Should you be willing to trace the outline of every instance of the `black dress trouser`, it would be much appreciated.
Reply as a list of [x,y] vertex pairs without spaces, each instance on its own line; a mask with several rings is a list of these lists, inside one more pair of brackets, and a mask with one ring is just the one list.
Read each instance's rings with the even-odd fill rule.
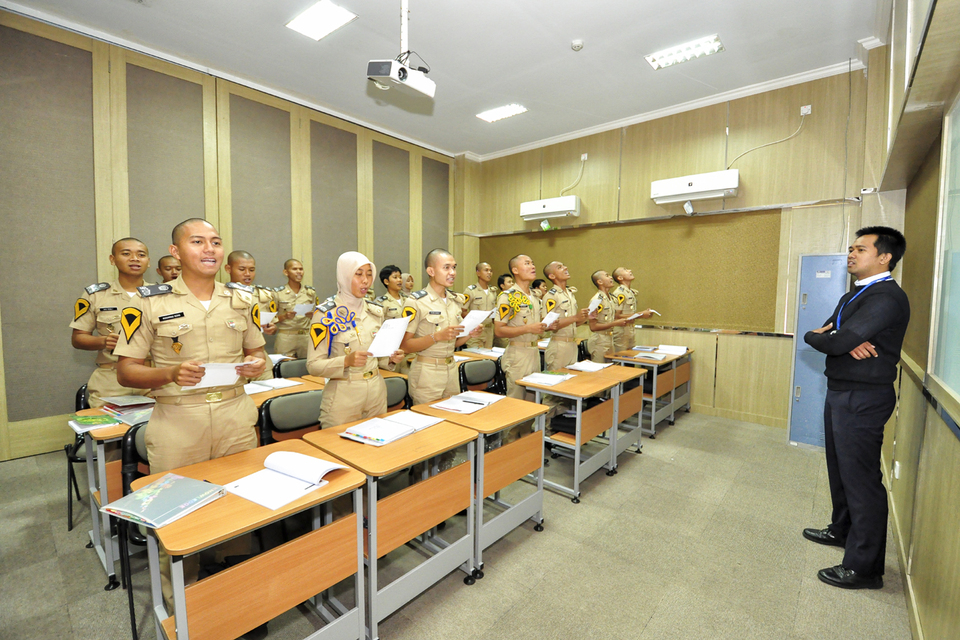
[[883,576],[888,512],[887,496],[882,481],[880,462],[884,425],[892,414],[897,401],[893,385],[888,387],[865,390],[827,391],[824,412],[826,460],[833,507],[832,521],[828,528],[836,535],[847,540],[842,565],[866,577]]

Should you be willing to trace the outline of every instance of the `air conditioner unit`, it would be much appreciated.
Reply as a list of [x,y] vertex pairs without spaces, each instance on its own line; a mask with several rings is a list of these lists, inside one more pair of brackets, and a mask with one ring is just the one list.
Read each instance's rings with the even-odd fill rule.
[[578,217],[580,213],[580,200],[578,195],[570,195],[534,201],[522,202],[520,208],[520,216],[526,221],[531,221],[563,217]]
[[659,205],[695,200],[712,199],[737,196],[739,183],[739,170],[735,169],[654,181],[651,184],[651,198]]

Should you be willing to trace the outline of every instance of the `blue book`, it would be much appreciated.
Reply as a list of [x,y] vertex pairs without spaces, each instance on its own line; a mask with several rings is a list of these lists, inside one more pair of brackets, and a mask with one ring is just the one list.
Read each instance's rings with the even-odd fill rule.
[[224,487],[207,482],[168,473],[158,480],[102,507],[101,511],[113,516],[152,528],[160,528],[222,497],[225,493]]

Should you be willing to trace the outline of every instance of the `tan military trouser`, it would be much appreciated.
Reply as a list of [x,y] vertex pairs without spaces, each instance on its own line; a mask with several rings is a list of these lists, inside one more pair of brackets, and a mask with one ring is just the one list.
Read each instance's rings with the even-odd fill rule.
[[624,327],[615,329],[614,338],[614,350],[617,352],[632,349],[636,344],[634,325],[629,324]]
[[303,335],[288,333],[282,333],[279,329],[275,337],[274,348],[275,353],[297,358],[306,358],[309,350],[309,337],[305,331]]
[[[568,342],[551,339],[545,352],[545,366],[547,371],[556,371],[577,362],[578,346],[576,342]],[[547,428],[551,419],[557,412],[556,407],[563,405],[566,399],[547,394],[542,397],[542,403],[552,409],[547,415]]]
[[590,352],[592,361],[599,363],[606,363],[605,354],[613,352],[613,336],[605,333],[592,333],[588,341],[588,348]]
[[439,364],[427,363],[417,358],[412,364],[408,378],[408,387],[410,396],[414,404],[422,404],[457,395],[460,391],[458,375],[458,368],[456,363],[448,364]]
[[87,389],[89,397],[89,403],[92,408],[99,408],[104,404],[101,398],[117,396],[138,395],[146,395],[149,389],[135,389],[122,386],[118,382],[115,368],[99,367],[92,372],[87,384]]
[[[531,373],[540,371],[540,359],[539,350],[536,346],[530,347],[519,346],[509,342],[507,348],[501,359],[501,365],[506,379],[507,391],[507,396],[523,400],[534,401],[535,395],[528,391],[522,386],[515,382]],[[531,423],[524,423],[503,433],[503,443],[507,444],[517,439],[523,434],[529,432]]]
[[481,348],[490,349],[494,344],[494,327],[492,323],[488,324],[484,324],[482,334],[475,338],[473,337],[469,338],[466,344],[466,347],[471,348]]
[[322,399],[319,419],[323,428],[328,428],[379,415],[387,412],[387,400],[386,387],[382,377],[378,374],[370,378],[361,380],[331,379],[324,389]]

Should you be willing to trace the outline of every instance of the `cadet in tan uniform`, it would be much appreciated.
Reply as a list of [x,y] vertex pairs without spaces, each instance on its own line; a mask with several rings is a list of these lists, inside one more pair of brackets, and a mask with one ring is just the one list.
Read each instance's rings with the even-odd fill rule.
[[379,275],[379,279],[386,289],[387,292],[374,300],[383,307],[384,313],[384,319],[391,319],[400,317],[405,302],[405,298],[402,294],[403,279],[400,269],[394,265],[389,265],[380,270]]
[[[257,408],[243,390],[244,379],[256,378],[265,370],[264,340],[258,324],[259,308],[250,288],[234,283],[226,286],[215,281],[223,259],[223,248],[217,229],[202,219],[188,219],[175,227],[170,253],[181,261],[183,271],[175,281],[141,288],[141,305],[130,305],[121,311],[122,332],[115,351],[118,356],[117,375],[122,385],[152,389],[151,394],[157,401],[145,435],[151,472],[157,473],[257,447],[256,429]],[[204,376],[203,363],[235,363],[240,379],[232,385],[193,390]],[[249,551],[249,539],[240,537],[219,550],[223,556]],[[193,555],[185,560],[184,569],[188,579],[196,577],[198,559]],[[164,596],[169,600],[170,582],[163,582]],[[143,365],[148,356],[153,360],[154,368]]]
[[455,348],[464,344],[469,338],[481,335],[482,327],[478,327],[466,337],[458,338],[461,329],[461,302],[458,294],[448,288],[454,284],[457,264],[453,256],[444,249],[434,249],[427,254],[424,264],[430,280],[426,288],[412,294],[406,301],[402,315],[410,319],[401,347],[404,352],[417,354],[408,377],[410,395],[415,404],[427,403],[459,393],[458,371],[453,355]]
[[544,295],[549,289],[547,281],[537,278],[539,279],[534,280],[531,286],[531,292],[538,298],[542,300]]
[[[273,289],[253,284],[256,276],[256,263],[254,257],[246,251],[237,250],[228,254],[224,270],[232,282],[254,288],[254,295],[259,305],[259,310],[261,314],[266,312],[277,313],[279,308],[276,299],[276,293]],[[274,335],[277,330],[276,317],[269,323],[261,324],[262,332],[267,335]]]
[[403,284],[401,294],[405,297],[409,297],[413,293],[415,286],[414,278],[411,274],[407,273],[402,273],[401,276]]
[[560,316],[557,325],[557,329],[552,335],[545,351],[545,366],[548,371],[558,370],[576,362],[577,357],[576,327],[588,320],[587,309],[579,310],[576,298],[577,288],[567,286],[570,276],[567,267],[561,262],[555,261],[548,264],[543,270],[545,277],[554,285],[543,295],[543,313],[557,312]]
[[[503,274],[498,276],[497,283],[498,288],[497,295],[508,290],[514,286],[514,280],[512,274]],[[495,331],[493,343],[494,347],[505,348],[509,341],[505,338],[499,337]],[[496,312],[493,317],[496,317]]]
[[[613,277],[617,286],[610,294],[616,313],[616,319],[625,319],[634,315],[637,311],[636,290],[629,287],[635,278],[631,270],[621,266],[613,270]],[[618,352],[630,349],[636,344],[634,328],[636,319],[630,321],[623,327],[614,327],[614,351]],[[648,309],[640,313],[640,318],[650,318],[654,314]]]
[[[464,317],[471,311],[475,310],[488,311],[494,309],[499,291],[495,288],[490,286],[493,272],[491,266],[485,262],[480,262],[476,266],[477,283],[468,286],[463,294],[466,301],[462,312]],[[482,323],[483,330],[478,338],[470,338],[467,342],[467,346],[473,348],[484,348],[488,349],[492,347],[494,338],[493,318],[491,317]]]
[[365,299],[367,291],[372,288],[375,265],[359,252],[346,252],[339,257],[337,267],[338,294],[320,305],[314,314],[310,328],[311,348],[307,363],[308,370],[313,375],[329,378],[323,394],[319,418],[323,428],[327,428],[385,413],[387,409],[386,386],[379,372],[380,367],[391,369],[405,356],[402,350],[395,351],[389,358],[373,358],[367,349],[384,321],[384,309],[380,304]]
[[624,327],[628,322],[624,319],[617,319],[613,303],[609,293],[615,286],[613,279],[604,270],[598,270],[590,277],[599,290],[591,299],[591,306],[594,299],[599,299],[600,303],[595,312],[595,317],[589,320],[589,325],[592,333],[588,341],[588,346],[592,361],[600,363],[606,362],[605,355],[613,352],[613,327]]
[[179,260],[169,255],[164,255],[158,262],[157,273],[161,278],[162,283],[166,283],[176,279],[180,275],[181,267]]
[[294,308],[296,305],[309,304],[314,308],[320,302],[313,287],[302,285],[304,270],[302,263],[295,259],[289,259],[284,264],[283,274],[288,280],[286,285],[276,290],[276,297],[279,309],[277,320],[277,336],[273,347],[277,353],[297,358],[307,358],[310,341],[307,334],[313,311],[306,315],[298,315]]
[[[124,238],[114,243],[109,260],[118,270],[118,279],[111,283],[93,284],[85,288],[84,293],[75,303],[73,321],[69,325],[72,330],[71,344],[75,349],[99,351],[96,360],[96,367],[88,381],[87,386],[91,408],[103,406],[101,398],[126,395],[143,395],[147,390],[122,386],[117,380],[116,367],[117,358],[114,352],[121,329],[121,309],[132,306],[139,308],[140,300],[136,293],[137,288],[144,285],[143,275],[149,266],[148,250],[142,242],[133,238]],[[93,335],[95,329],[98,335]]]

